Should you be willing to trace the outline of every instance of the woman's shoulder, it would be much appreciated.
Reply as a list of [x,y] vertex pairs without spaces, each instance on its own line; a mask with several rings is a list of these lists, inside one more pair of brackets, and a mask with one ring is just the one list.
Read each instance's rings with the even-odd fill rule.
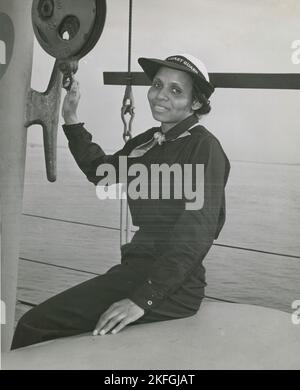
[[199,124],[193,128],[188,131],[192,134],[193,143],[196,149],[201,150],[207,152],[204,154],[211,152],[216,152],[218,151],[222,153],[229,164],[229,162],[228,158],[218,137],[215,135],[204,126]]
[[189,131],[192,136],[193,142],[195,143],[199,143],[212,144],[216,143],[222,147],[221,143],[217,137],[204,126],[199,124],[197,125],[191,129]]

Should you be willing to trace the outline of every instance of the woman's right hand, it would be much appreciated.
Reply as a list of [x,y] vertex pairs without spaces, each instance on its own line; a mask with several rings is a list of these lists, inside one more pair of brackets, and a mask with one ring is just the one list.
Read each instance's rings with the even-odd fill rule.
[[77,116],[77,110],[80,98],[79,82],[75,79],[74,78],[70,89],[65,96],[62,108],[62,115],[64,119],[66,125],[68,125],[75,124],[79,122]]

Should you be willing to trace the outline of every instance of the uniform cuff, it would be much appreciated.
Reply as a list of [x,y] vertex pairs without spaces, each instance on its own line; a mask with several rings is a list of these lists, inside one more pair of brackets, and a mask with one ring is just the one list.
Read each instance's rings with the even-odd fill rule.
[[153,287],[151,279],[147,279],[147,281],[137,288],[129,297],[133,302],[146,311],[150,310],[159,304],[165,296],[163,292],[158,290]]
[[79,123],[70,125],[63,124],[65,125],[62,126],[65,134],[68,140],[77,136],[80,135],[84,134],[86,131],[83,126],[84,126],[84,123],[82,122]]

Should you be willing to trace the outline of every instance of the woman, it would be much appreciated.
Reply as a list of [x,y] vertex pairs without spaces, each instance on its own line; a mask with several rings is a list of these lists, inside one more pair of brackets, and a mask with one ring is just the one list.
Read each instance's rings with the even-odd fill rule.
[[[218,236],[225,222],[225,188],[230,168],[229,162],[218,140],[209,131],[199,124],[199,118],[210,111],[209,98],[214,91],[204,64],[199,60],[189,55],[175,55],[164,60],[140,58],[139,63],[152,82],[148,95],[152,116],[162,125],[150,129],[127,142],[123,149],[112,155],[105,155],[100,146],[92,142],[92,137],[78,120],[76,112],[80,96],[78,82],[74,82],[63,103],[64,131],[69,141],[69,147],[78,165],[90,181],[96,185],[106,176],[100,170],[104,163],[113,166],[116,171],[116,182],[120,179],[120,157],[127,158],[128,170],[135,163],[143,164],[148,170],[155,164],[184,167],[188,164],[193,167],[204,165],[204,202],[199,208],[187,207],[187,198],[183,195],[180,199],[174,196],[169,199],[159,198],[132,198],[127,195],[134,225],[139,227],[131,242],[122,247],[121,264],[114,266],[104,274],[72,288],[48,300],[25,314],[19,322],[14,337],[12,349],[60,337],[69,336],[89,331],[97,334],[117,333],[127,325],[189,317],[197,312],[204,296],[205,270],[202,263],[213,242]],[[174,191],[176,184],[184,182],[176,172],[170,185]],[[194,174],[189,178],[197,185]],[[128,176],[128,186],[132,179]]]

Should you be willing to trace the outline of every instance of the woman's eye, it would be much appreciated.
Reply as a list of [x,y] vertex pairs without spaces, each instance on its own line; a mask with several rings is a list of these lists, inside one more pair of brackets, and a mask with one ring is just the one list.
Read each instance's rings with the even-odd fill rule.
[[161,83],[157,81],[153,81],[152,86],[156,88],[159,88],[161,85]]
[[177,88],[173,87],[175,88],[172,88],[172,93],[177,95],[178,94],[182,93],[181,92],[181,90]]

